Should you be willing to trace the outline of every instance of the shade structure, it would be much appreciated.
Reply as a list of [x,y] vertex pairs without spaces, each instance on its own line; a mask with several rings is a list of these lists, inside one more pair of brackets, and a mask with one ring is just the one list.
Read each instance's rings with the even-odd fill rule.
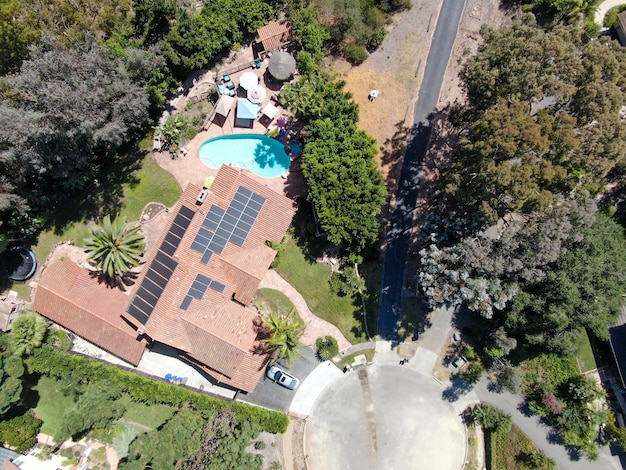
[[278,110],[278,109],[273,103],[269,103],[262,109],[262,113],[270,119],[273,119],[276,114],[277,114]]
[[218,114],[227,117],[232,107],[232,105],[236,98],[226,95],[222,95],[216,106],[215,111]]
[[266,96],[266,91],[264,87],[260,85],[256,85],[249,89],[248,88],[247,95],[248,99],[253,103],[259,104],[262,103]]
[[259,81],[259,76],[252,72],[248,71],[242,74],[239,84],[243,89],[248,90],[253,87],[258,85]]
[[253,127],[253,123],[256,119],[260,106],[251,102],[245,98],[237,98],[237,109],[236,116],[235,125],[241,127]]
[[296,69],[296,63],[294,58],[291,54],[281,51],[273,53],[269,60],[268,69],[269,73],[277,80],[282,81],[288,80],[294,73]]

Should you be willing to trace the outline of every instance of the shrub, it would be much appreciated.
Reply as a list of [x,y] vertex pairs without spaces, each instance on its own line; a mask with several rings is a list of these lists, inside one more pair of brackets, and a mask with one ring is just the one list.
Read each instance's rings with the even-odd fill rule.
[[368,48],[371,50],[377,49],[382,43],[385,37],[387,32],[386,32],[385,28],[377,28],[373,33],[368,42]]
[[128,393],[133,401],[151,404],[161,403],[175,405],[187,404],[200,413],[206,413],[214,408],[218,411],[225,407],[235,412],[239,422],[249,421],[258,424],[263,431],[274,433],[284,433],[289,423],[289,419],[286,414],[237,402],[228,402],[193,391],[162,382],[152,380],[127,371],[92,360],[58,351],[44,344],[25,360],[29,373],[35,372],[61,379],[70,379],[78,383],[87,384],[94,382],[108,381],[119,386]]
[[316,348],[318,357],[323,361],[330,360],[337,355],[339,351],[337,342],[335,338],[331,336],[326,336],[323,338],[321,337],[316,340]]
[[335,272],[332,272],[329,278],[329,285],[332,292],[336,294],[340,295],[341,289],[341,280],[340,278],[341,276],[339,272],[333,271]]
[[21,453],[33,447],[36,443],[36,437],[40,429],[43,422],[29,413],[8,420],[0,421],[0,441],[5,443],[14,448],[17,452]]
[[462,379],[470,384],[474,384],[479,381],[482,374],[482,367],[477,363],[471,363],[468,369],[460,374],[459,375]]
[[345,56],[348,61],[353,65],[359,65],[365,61],[368,57],[368,53],[366,49],[363,45],[357,44],[352,44],[347,46],[345,52]]
[[463,349],[462,350],[462,355],[469,361],[473,361],[477,359],[477,356],[475,351],[473,347],[469,345],[464,345]]
[[256,443],[255,441],[254,448],[257,450],[264,450],[266,447],[266,445],[264,441],[257,441]]

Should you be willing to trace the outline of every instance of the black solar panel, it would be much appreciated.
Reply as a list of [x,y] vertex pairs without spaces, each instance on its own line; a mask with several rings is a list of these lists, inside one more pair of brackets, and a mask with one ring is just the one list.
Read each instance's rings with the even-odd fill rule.
[[213,253],[221,254],[229,241],[237,245],[242,246],[260,211],[266,199],[262,196],[240,185],[237,190],[228,208],[225,210],[218,206],[212,204],[203,222],[191,245],[192,249],[202,254],[201,262],[207,265]]
[[261,205],[265,202],[265,198],[262,196],[256,193],[252,193],[251,198],[250,196],[251,201],[253,201]]
[[197,274],[196,278],[192,284],[186,296],[180,306],[181,310],[186,311],[191,303],[192,299],[202,300],[202,299],[208,288],[221,293],[225,290],[225,285],[201,274]]
[[212,281],[210,288],[216,291],[221,293],[224,291],[225,287],[225,285],[216,281]]
[[240,247],[243,246],[244,242],[245,242],[245,238],[242,238],[235,235],[234,235],[230,238],[230,242]]
[[154,308],[156,304],[158,301],[158,296],[152,294],[146,290],[142,282],[142,286],[137,290],[136,296],[142,299],[143,300],[153,308]]
[[173,223],[183,228],[187,228],[189,226],[190,220],[179,213],[176,216]]
[[173,245],[165,241],[161,244],[160,250],[167,254],[171,256],[173,256],[176,251],[176,246]]
[[189,296],[186,296],[181,304],[180,309],[184,311],[186,311],[188,308],[193,298],[192,297],[188,295]]
[[170,275],[174,272],[167,267],[155,261],[151,264],[151,265],[150,269],[154,270],[157,273],[163,277],[169,280]]
[[167,285],[168,279],[165,278],[157,274],[154,270],[150,269],[146,274],[146,278],[150,280],[156,284],[162,289]]
[[134,305],[141,310],[149,317],[153,311],[153,307],[149,305],[149,304],[139,297],[135,296],[135,297],[132,303]]
[[172,258],[196,211],[185,206],[181,206],[160,247],[133,299],[128,309],[128,313],[144,325],[151,315],[171,276],[179,263]]
[[172,271],[177,267],[178,263],[177,261],[168,256],[161,252],[158,252],[156,256],[155,255],[155,260],[156,260],[168,267]]
[[195,213],[196,212],[192,209],[185,206],[181,206],[179,213],[184,216],[190,220],[192,219]]
[[149,317],[149,315],[148,315],[143,312],[138,308],[133,304],[130,305],[128,309],[128,313],[142,324],[146,323]]
[[186,228],[180,226],[175,224],[171,224],[173,225],[170,228],[170,232],[175,235],[179,238],[183,237],[186,231]]
[[152,294],[157,297],[161,295],[163,288],[146,278],[145,277],[142,283],[142,287]]
[[208,286],[212,281],[212,279],[202,274],[197,274],[196,278],[196,282],[198,282],[200,283]]
[[165,240],[173,245],[178,245],[176,244],[180,243],[181,237],[178,236],[170,231],[171,232],[168,232],[165,238]]

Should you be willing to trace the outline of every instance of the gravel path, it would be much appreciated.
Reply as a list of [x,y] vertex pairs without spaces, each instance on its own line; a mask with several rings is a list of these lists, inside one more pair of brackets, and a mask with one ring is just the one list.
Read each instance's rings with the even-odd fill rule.
[[286,281],[275,271],[270,269],[260,283],[260,288],[269,288],[277,290],[281,292],[289,298],[296,308],[300,316],[306,325],[306,329],[301,341],[307,345],[314,345],[317,338],[328,335],[332,336],[337,340],[340,352],[352,345],[335,326],[315,316],[310,310],[301,294]]

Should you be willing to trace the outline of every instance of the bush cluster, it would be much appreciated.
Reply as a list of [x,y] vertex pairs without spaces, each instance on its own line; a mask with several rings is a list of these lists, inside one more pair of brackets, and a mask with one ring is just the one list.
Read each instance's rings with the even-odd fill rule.
[[331,336],[324,336],[326,337],[321,337],[316,340],[316,348],[318,357],[323,361],[330,360],[338,354],[339,352],[338,344],[335,338]]
[[213,409],[219,410],[226,408],[235,412],[239,421],[248,421],[258,424],[263,431],[274,433],[285,433],[289,420],[286,414],[237,402],[229,402],[166,383],[157,381],[89,359],[61,352],[45,345],[39,348],[27,359],[26,363],[30,373],[39,373],[82,384],[104,381],[108,381],[119,386],[130,395],[133,400],[139,403],[180,405],[187,404],[200,413],[207,413]]

